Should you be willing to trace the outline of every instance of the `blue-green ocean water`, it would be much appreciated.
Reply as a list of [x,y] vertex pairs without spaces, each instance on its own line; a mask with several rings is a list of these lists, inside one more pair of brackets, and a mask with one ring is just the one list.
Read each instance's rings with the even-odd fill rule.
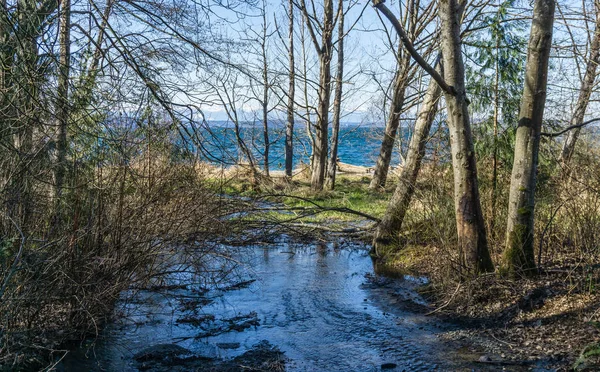
[[[373,166],[379,153],[384,130],[382,126],[364,125],[352,123],[340,125],[338,157],[342,162],[360,166]],[[244,160],[239,152],[233,126],[220,122],[214,122],[196,130],[199,134],[197,143],[201,143],[201,151],[196,151],[203,160],[226,165],[231,165]],[[281,125],[271,125],[269,129],[269,140],[270,144],[269,159],[271,170],[283,170],[284,166],[285,127]],[[256,126],[250,125],[245,125],[240,128],[241,137],[253,154],[258,164],[262,167],[264,164],[263,160],[264,148],[263,127],[257,124]],[[310,142],[305,126],[296,126],[294,133],[294,168],[303,163],[308,165],[311,152]],[[400,141],[397,141],[391,163],[396,164],[400,161],[399,153]],[[403,148],[406,150],[408,133],[404,130],[400,136]]]

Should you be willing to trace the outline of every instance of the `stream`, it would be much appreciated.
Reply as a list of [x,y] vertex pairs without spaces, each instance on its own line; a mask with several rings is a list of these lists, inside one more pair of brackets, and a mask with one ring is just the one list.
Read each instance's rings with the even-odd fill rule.
[[[403,371],[461,369],[448,347],[436,337],[446,326],[437,325],[433,319],[411,310],[426,305],[415,289],[425,280],[407,276],[388,277],[375,274],[367,246],[352,241],[297,243],[290,238],[282,238],[278,243],[237,248],[235,270],[231,270],[235,280],[214,285],[208,290],[196,285],[172,285],[126,293],[118,307],[116,321],[105,328],[96,339],[89,340],[65,356],[57,368],[61,371],[150,371],[203,369],[198,366],[214,366],[205,370],[228,370],[211,364],[213,360],[231,360],[266,343],[283,352],[286,371],[374,371],[383,369]],[[164,359],[163,353],[156,359],[151,353],[157,347],[182,357]],[[169,283],[176,283],[182,274],[177,274]]]

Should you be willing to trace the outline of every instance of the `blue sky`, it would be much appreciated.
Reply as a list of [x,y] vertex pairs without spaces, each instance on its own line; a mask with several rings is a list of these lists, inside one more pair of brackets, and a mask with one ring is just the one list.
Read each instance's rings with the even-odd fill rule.
[[[384,90],[389,84],[395,70],[394,56],[388,45],[390,40],[384,31],[389,28],[388,22],[381,23],[376,11],[367,1],[353,1],[354,6],[347,16],[346,25],[355,27],[345,39],[345,69],[343,111],[343,121],[350,122],[378,121],[382,119]],[[178,55],[185,67],[173,68],[169,61],[161,60],[154,65],[160,68],[161,89],[175,102],[201,109],[209,120],[226,120],[227,115],[217,96],[217,91],[234,95],[233,100],[242,120],[252,120],[257,117],[258,102],[256,98],[257,85],[251,83],[245,75],[234,69],[223,67],[194,55],[194,49],[188,47]],[[213,6],[208,20],[201,15],[185,14],[191,19],[198,18],[196,35],[200,43],[216,49],[222,58],[259,77],[259,57],[256,53],[257,40],[252,40],[260,32],[262,21],[259,7],[252,8],[245,5],[233,11]],[[586,62],[581,58],[576,62],[573,57],[571,34],[580,45],[576,52],[585,53],[585,23],[577,19],[580,3],[573,1],[561,1],[557,15],[554,40],[558,47],[553,51],[552,68],[550,75],[548,113],[557,118],[566,118],[571,114],[579,85],[579,78]],[[287,54],[284,43],[287,36],[286,2],[267,1],[268,47],[269,75],[276,78],[274,89],[270,96],[270,118],[282,119],[283,113],[276,107],[283,108],[284,91],[287,87]],[[310,82],[307,92],[309,105],[314,106],[316,101],[314,84],[319,70],[312,42],[306,41],[306,57]],[[301,45],[300,13],[296,10],[296,72],[302,76],[303,56]],[[530,2],[526,1],[510,12],[516,18],[531,16]],[[124,32],[146,29],[141,25],[125,24],[124,17],[114,23]],[[304,100],[303,83],[297,82],[297,97],[301,104]],[[388,1],[388,5],[396,14],[400,14],[400,2]],[[416,89],[426,84],[429,77],[422,75],[416,79]],[[214,89],[225,76],[225,88]],[[438,22],[435,18],[428,32],[432,31]],[[568,28],[562,20],[563,14],[568,20]],[[396,36],[392,33],[391,42],[397,42]],[[528,36],[529,27],[525,27],[524,36]],[[590,110],[592,116],[596,111],[593,106]],[[281,36],[275,32],[278,24]],[[214,36],[224,36],[215,42]],[[134,92],[135,84],[129,87]],[[246,45],[238,44],[241,39]],[[121,57],[114,55],[115,61]]]

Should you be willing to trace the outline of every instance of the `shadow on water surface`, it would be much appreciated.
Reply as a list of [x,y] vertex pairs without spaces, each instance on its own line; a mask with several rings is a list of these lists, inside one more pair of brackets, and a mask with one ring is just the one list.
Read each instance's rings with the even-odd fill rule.
[[278,244],[238,248],[234,258],[243,264],[236,273],[236,285],[226,285],[205,292],[195,285],[169,287],[164,291],[146,290],[126,294],[117,311],[117,320],[106,328],[98,338],[73,351],[61,362],[60,371],[212,370],[239,370],[240,363],[260,369],[280,370],[284,357],[286,370],[331,371],[374,371],[383,369],[415,371],[422,370],[470,370],[463,360],[435,336],[446,328],[416,311],[428,306],[414,289],[426,280],[375,269],[365,245],[349,242],[298,244],[289,239],[283,239]]

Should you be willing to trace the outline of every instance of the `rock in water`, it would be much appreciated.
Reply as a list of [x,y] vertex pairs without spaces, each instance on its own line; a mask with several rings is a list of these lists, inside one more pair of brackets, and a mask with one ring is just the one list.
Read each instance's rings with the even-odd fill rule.
[[240,348],[241,344],[237,342],[232,342],[234,343],[216,343],[216,346],[222,349],[236,349]]
[[488,363],[492,362],[492,360],[490,356],[488,355],[482,355],[479,359],[478,361],[482,363]]
[[139,362],[152,361],[168,361],[172,359],[181,355],[190,354],[190,350],[174,344],[157,344],[142,350],[134,355],[134,359]]

